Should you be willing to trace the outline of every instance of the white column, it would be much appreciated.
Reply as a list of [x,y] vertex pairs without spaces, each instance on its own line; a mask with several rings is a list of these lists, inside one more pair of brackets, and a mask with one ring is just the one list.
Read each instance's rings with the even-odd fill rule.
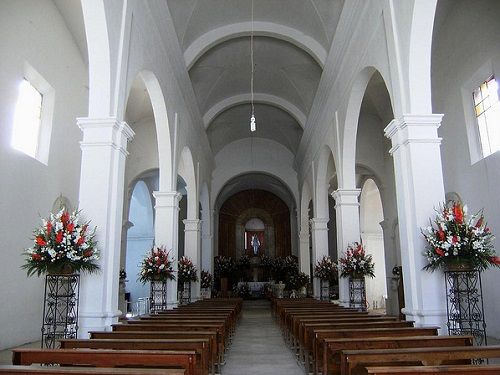
[[385,219],[379,223],[383,231],[386,272],[387,286],[387,292],[386,311],[388,315],[399,315],[398,306],[398,296],[396,279],[392,272],[393,268],[398,264],[395,243],[395,221],[391,219]]
[[[155,246],[164,246],[171,251],[171,254],[174,259],[174,270],[177,271],[178,249],[178,225],[179,205],[182,195],[176,191],[154,191],[153,195],[155,199]],[[178,304],[177,295],[177,280],[167,282],[167,303],[171,306],[175,306]]]
[[201,221],[198,219],[184,219],[183,222],[185,226],[185,255],[190,258],[197,269],[198,282],[193,282],[191,286],[191,296],[193,301],[199,299],[200,295],[200,286],[201,258],[201,236],[200,238]]
[[[360,241],[359,205],[359,196],[362,190],[358,189],[338,189],[331,194],[335,201],[337,233],[337,248],[338,258],[340,259],[347,248],[348,244],[356,241]],[[349,296],[348,279],[346,278],[339,277],[339,300],[341,304],[347,306],[349,303]]]
[[309,244],[310,240],[309,231],[309,225],[302,225],[299,235],[299,263],[300,271],[310,275],[310,257]]
[[[317,261],[321,260],[323,257],[328,255],[328,229],[327,225],[329,220],[328,218],[311,218],[312,245],[313,269]],[[313,277],[313,292],[315,297],[318,298],[320,297],[320,284],[319,279]]]
[[202,258],[201,265],[203,269],[213,274],[213,263],[214,251],[213,244],[214,218],[215,210],[202,210]]
[[86,337],[88,331],[109,329],[111,324],[117,321],[119,315],[118,304],[119,276],[122,225],[123,215],[125,162],[127,154],[127,141],[133,137],[134,133],[126,123],[118,121],[114,118],[78,118],[77,123],[83,133],[80,185],[79,206],[85,218],[91,220],[91,226],[97,226],[98,248],[100,252],[100,273],[82,276],[79,312],[80,337]]
[[400,244],[405,292],[405,308],[403,312],[409,320],[414,320],[418,326],[429,325],[440,325],[443,329],[446,318],[444,282],[442,273],[438,272],[431,273],[422,270],[426,263],[426,258],[422,255],[425,248],[425,242],[419,228],[429,226],[429,219],[435,216],[435,207],[445,200],[440,149],[441,140],[437,133],[443,115],[437,114],[427,115],[406,115],[401,118],[393,120],[385,129],[385,135],[392,140],[392,147],[390,151],[394,159],[394,165],[399,223]]

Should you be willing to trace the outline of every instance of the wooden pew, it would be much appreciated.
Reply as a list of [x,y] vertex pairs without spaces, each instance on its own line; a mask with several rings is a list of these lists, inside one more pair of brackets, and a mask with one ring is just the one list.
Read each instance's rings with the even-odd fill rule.
[[386,349],[410,348],[423,347],[440,347],[463,346],[473,346],[473,336],[405,336],[401,337],[393,336],[386,336],[384,337],[336,339],[326,338],[317,343],[319,348],[315,364],[315,374],[323,373],[323,375],[340,373],[340,354],[342,350]]
[[355,374],[366,373],[366,367],[373,367],[397,365],[423,365],[436,366],[444,364],[470,364],[472,359],[483,358],[500,358],[500,346],[490,346],[476,347],[473,346],[469,347],[446,347],[424,348],[384,349],[360,350],[347,350],[341,352],[341,373],[346,375]]
[[186,375],[195,375],[196,355],[195,351],[173,351],[133,350],[102,350],[80,349],[47,349],[17,348],[12,350],[13,365],[51,364],[70,365],[83,365],[99,367],[145,367],[184,368]]
[[367,374],[378,375],[408,375],[431,374],[463,375],[500,374],[500,365],[445,365],[441,366],[415,366],[393,367],[367,367]]
[[46,366],[40,366],[4,365],[0,365],[0,374],[33,375],[60,375],[64,374],[69,375],[82,375],[86,374],[93,375],[185,375],[185,369],[160,369],[138,368],[109,368],[83,367],[68,367]]
[[208,375],[211,361],[209,349],[210,339],[163,339],[157,340],[149,339],[148,340],[140,339],[60,339],[61,349],[77,349],[81,348],[90,349],[103,349],[126,350],[192,350],[196,352],[197,356],[196,374],[200,375]]

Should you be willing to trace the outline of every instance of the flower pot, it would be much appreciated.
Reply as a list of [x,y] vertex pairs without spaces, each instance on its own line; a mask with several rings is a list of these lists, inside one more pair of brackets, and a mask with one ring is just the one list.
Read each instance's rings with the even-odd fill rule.
[[71,275],[75,272],[73,266],[70,264],[65,264],[61,267],[47,267],[47,273],[50,275]]
[[445,265],[445,271],[454,272],[474,271],[474,267],[470,262],[466,261],[462,261],[460,262],[452,262]]

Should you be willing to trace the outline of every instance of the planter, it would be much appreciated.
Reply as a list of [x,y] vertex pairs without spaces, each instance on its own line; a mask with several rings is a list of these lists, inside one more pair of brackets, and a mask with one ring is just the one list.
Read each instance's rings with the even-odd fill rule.
[[74,267],[70,264],[65,264],[61,267],[47,267],[47,274],[50,275],[71,275],[75,273]]
[[167,310],[167,280],[152,280],[150,283],[150,313],[154,314],[160,311]]
[[474,271],[474,267],[473,266],[470,262],[464,261],[460,261],[458,262],[452,262],[448,264],[445,265],[445,271],[452,272]]
[[349,277],[349,301],[350,307],[356,308],[362,311],[366,311],[367,307],[366,298],[366,291],[365,280],[364,276],[360,277],[358,273],[356,278],[353,273],[353,275]]

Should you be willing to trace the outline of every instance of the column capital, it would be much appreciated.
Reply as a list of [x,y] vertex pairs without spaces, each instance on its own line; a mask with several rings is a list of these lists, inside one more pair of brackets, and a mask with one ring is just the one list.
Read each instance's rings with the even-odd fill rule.
[[83,133],[83,139],[80,143],[82,150],[91,147],[107,146],[115,148],[124,154],[128,156],[127,147],[127,143],[134,137],[135,133],[125,121],[118,121],[115,117],[103,118],[95,118],[81,117],[77,119],[77,124]]
[[311,225],[311,229],[314,231],[319,230],[328,230],[327,223],[328,225],[329,219],[327,218],[312,218],[310,221]]
[[384,130],[384,135],[392,141],[392,147],[390,151],[391,154],[395,152],[400,146],[412,143],[435,143],[440,144],[442,139],[438,137],[437,129],[440,127],[443,114],[426,114],[422,115],[414,114],[406,114],[397,119],[393,119]]
[[153,191],[153,195],[155,199],[155,208],[170,207],[174,208],[179,209],[179,203],[183,195],[175,191]]
[[183,222],[185,226],[185,232],[199,232],[201,227],[201,220],[197,219],[184,219]]
[[332,198],[334,198],[335,202],[335,208],[342,206],[359,206],[359,197],[362,189],[337,189],[331,193]]

